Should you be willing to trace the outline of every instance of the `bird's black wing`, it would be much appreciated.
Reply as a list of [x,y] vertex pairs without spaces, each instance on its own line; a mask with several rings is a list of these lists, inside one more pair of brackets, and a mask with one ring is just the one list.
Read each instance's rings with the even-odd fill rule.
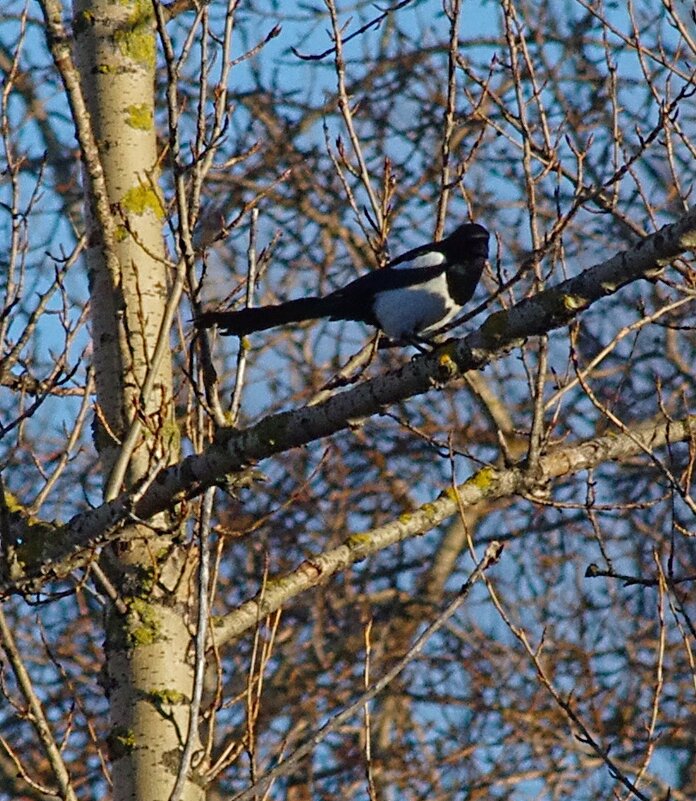
[[435,266],[394,269],[389,266],[377,269],[358,277],[345,286],[334,291],[327,296],[337,298],[349,295],[360,295],[364,301],[380,292],[399,289],[426,282],[445,272],[446,267],[445,263]]
[[372,312],[374,297],[384,291],[396,290],[427,282],[443,273],[446,268],[445,263],[434,266],[395,269],[389,266],[372,271],[357,278],[345,286],[327,295],[325,300],[331,309],[331,320],[359,320],[372,325],[379,326]]

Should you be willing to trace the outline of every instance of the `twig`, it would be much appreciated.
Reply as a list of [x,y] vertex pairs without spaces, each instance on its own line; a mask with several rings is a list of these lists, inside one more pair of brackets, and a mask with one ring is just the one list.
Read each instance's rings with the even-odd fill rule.
[[188,727],[186,739],[180,762],[176,780],[168,801],[180,801],[185,788],[194,752],[199,742],[198,724],[205,677],[207,628],[209,615],[209,541],[210,523],[215,492],[215,487],[211,487],[204,493],[200,523],[198,529],[199,564],[198,569],[197,592],[198,611],[195,644],[195,659],[193,688],[189,711]]
[[372,186],[371,178],[362,151],[361,144],[353,124],[353,117],[347,92],[345,80],[345,63],[343,58],[342,35],[338,21],[337,12],[334,0],[325,0],[330,15],[334,42],[335,66],[338,88],[338,105],[350,139],[354,154],[358,162],[360,178],[369,199],[372,213],[381,235],[384,231],[384,220],[381,214],[381,206]]
[[248,801],[266,789],[270,783],[292,771],[295,766],[305,758],[330,734],[338,729],[366,704],[387,687],[422,650],[431,637],[440,630],[464,602],[475,584],[479,581],[487,570],[498,561],[503,547],[499,542],[493,541],[488,546],[483,557],[476,566],[454,599],[416,639],[406,653],[385,675],[348,707],[328,720],[304,745],[299,747],[276,767],[264,775],[251,787],[234,797],[231,801]]
[[[248,265],[245,300],[245,305],[248,309],[253,306],[253,302],[257,273],[256,239],[258,216],[258,208],[251,209],[250,218],[248,256]],[[230,425],[235,426],[238,420],[244,383],[247,361],[248,348],[244,336],[239,336],[239,348],[237,356],[236,374],[230,414]]]
[[450,33],[448,53],[448,80],[446,105],[444,115],[441,148],[441,157],[440,188],[436,218],[435,239],[440,239],[443,233],[450,191],[450,165],[452,138],[456,107],[457,73],[456,73],[458,46],[459,24],[461,12],[461,0],[452,0],[450,10],[445,12],[450,20]]
[[548,692],[570,725],[575,728],[574,736],[581,743],[587,746],[604,762],[611,776],[621,783],[641,801],[653,801],[641,792],[622,770],[619,765],[610,755],[610,749],[599,742],[581,716],[574,708],[572,693],[563,696],[552,682],[540,658],[541,646],[533,648],[524,629],[513,623],[492,585],[484,578],[490,597],[502,620],[509,630],[522,646],[535,669],[539,682]]
[[[370,704],[365,702],[364,711],[365,762],[366,777],[370,801],[377,801],[377,796],[374,779],[372,756],[371,737],[372,739],[371,727]],[[373,619],[370,617],[366,624],[364,634],[365,650],[364,683],[365,690],[369,691],[370,683],[371,637]]]
[[12,630],[8,624],[2,609],[0,607],[0,642],[11,666],[19,687],[31,713],[29,718],[43,747],[54,777],[58,784],[60,797],[66,801],[78,801],[72,786],[70,776],[61,752],[60,748],[55,740],[41,702],[35,692],[30,678],[16,644]]
[[[414,0],[403,0],[393,6],[388,8],[378,16],[366,23],[353,33],[343,39],[344,44],[366,32],[372,28],[377,28],[381,23],[389,14],[399,10]],[[325,58],[335,52],[335,48],[333,47],[327,49],[321,53],[310,55],[302,54],[294,47],[290,47],[291,51],[294,55],[302,60],[309,61],[317,61]]]
[[571,331],[571,357],[576,374],[581,387],[594,407],[612,423],[624,434],[634,441],[637,446],[647,455],[656,467],[664,476],[692,513],[696,514],[696,501],[690,495],[687,489],[683,487],[669,468],[653,453],[653,448],[637,439],[628,426],[604,404],[598,399],[580,371],[575,346],[575,333]]

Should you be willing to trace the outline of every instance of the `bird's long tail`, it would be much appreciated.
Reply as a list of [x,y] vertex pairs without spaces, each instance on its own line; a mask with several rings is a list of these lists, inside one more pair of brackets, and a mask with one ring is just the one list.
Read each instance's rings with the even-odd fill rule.
[[244,336],[252,332],[265,330],[281,325],[332,316],[336,311],[334,301],[329,297],[308,297],[279,304],[248,308],[235,311],[206,311],[195,319],[196,328],[208,328],[217,326],[222,334]]

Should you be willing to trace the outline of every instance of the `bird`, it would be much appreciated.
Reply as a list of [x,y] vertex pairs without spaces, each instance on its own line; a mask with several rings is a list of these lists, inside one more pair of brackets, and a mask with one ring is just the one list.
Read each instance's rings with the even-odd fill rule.
[[277,304],[246,308],[234,311],[205,311],[194,320],[195,325],[199,330],[217,326],[222,334],[243,336],[283,325],[318,319],[362,321],[379,329],[393,342],[418,345],[426,342],[455,317],[474,294],[488,256],[489,232],[480,224],[466,223],[460,225],[446,238],[419,246],[395,258],[385,266],[360,276],[344,286],[324,296],[306,297]]

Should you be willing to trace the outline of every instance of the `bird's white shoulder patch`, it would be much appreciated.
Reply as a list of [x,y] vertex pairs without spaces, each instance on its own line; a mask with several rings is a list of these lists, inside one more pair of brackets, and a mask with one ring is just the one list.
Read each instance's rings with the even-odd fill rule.
[[395,264],[393,269],[402,269],[421,268],[438,266],[445,261],[445,257],[443,253],[436,251],[428,251],[411,260],[401,263]]

